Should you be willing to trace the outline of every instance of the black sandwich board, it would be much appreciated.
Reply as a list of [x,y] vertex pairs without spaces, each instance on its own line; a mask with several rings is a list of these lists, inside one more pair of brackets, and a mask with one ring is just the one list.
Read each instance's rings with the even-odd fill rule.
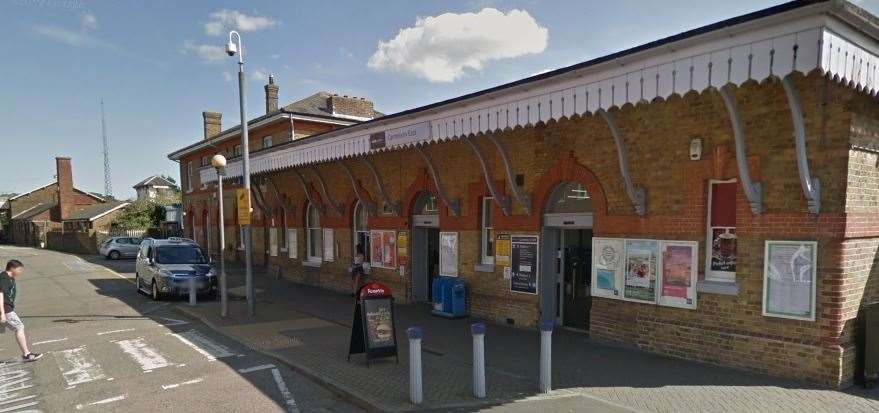
[[382,284],[374,282],[365,285],[360,288],[355,305],[349,348],[347,358],[349,362],[352,354],[365,353],[368,367],[370,359],[394,356],[399,363],[397,347],[394,313],[393,297],[389,288]]

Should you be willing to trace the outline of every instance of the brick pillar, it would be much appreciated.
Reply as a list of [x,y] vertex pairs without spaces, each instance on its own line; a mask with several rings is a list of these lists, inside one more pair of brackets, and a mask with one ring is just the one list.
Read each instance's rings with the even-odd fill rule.
[[278,97],[279,87],[275,84],[273,75],[270,75],[268,81],[269,83],[264,86],[265,92],[265,96],[266,114],[273,112],[278,110]]
[[56,157],[56,171],[58,190],[58,205],[60,213],[60,218],[63,220],[68,218],[73,211],[75,205],[72,174],[71,157]]
[[204,139],[209,139],[219,134],[221,130],[221,122],[222,114],[218,112],[203,111],[204,131]]

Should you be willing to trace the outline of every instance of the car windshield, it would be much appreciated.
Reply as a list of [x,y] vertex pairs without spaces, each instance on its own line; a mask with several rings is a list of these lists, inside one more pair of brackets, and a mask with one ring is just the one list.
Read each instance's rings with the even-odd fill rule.
[[157,248],[156,253],[156,261],[160,264],[201,264],[206,263],[206,259],[198,247],[190,245],[184,245],[182,246],[162,246]]

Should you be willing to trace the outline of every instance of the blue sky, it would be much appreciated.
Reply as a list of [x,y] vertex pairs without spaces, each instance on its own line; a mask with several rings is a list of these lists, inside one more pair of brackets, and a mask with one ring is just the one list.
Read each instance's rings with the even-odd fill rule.
[[[178,1],[0,0],[0,27],[4,27],[0,53],[5,58],[0,70],[0,147],[5,156],[0,172],[0,191],[26,191],[53,180],[55,155],[73,156],[75,186],[103,193],[103,159],[101,153],[99,100],[104,98],[110,139],[113,186],[117,197],[133,196],[131,185],[152,174],[179,175],[177,165],[166,158],[168,152],[198,140],[202,133],[201,110],[222,111],[224,128],[238,123],[236,61],[220,53],[230,27],[242,30],[247,53],[249,115],[256,116],[264,113],[263,86],[267,73],[276,74],[282,104],[321,90],[371,98],[380,112],[391,113],[562,67],[781,2],[749,0],[605,1],[333,1]],[[860,0],[861,6],[879,12],[879,0]]]

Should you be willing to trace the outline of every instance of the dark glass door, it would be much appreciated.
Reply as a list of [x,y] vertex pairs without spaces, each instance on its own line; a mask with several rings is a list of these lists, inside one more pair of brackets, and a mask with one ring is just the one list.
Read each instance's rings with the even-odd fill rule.
[[438,276],[439,266],[439,229],[435,228],[426,229],[427,235],[427,256],[425,261],[427,265],[428,285],[428,298],[430,302],[433,299],[432,294],[433,280]]
[[563,275],[564,303],[562,307],[564,312],[563,321],[564,326],[587,330],[589,329],[589,313],[591,306],[591,247],[592,229],[566,229],[563,234]]

